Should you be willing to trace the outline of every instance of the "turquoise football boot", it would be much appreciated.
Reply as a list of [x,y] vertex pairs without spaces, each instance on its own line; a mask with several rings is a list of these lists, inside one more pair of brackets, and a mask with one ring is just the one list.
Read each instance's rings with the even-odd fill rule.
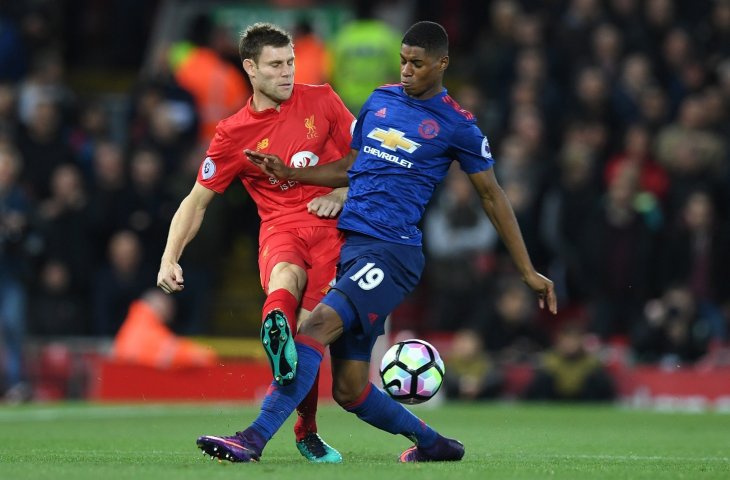
[[340,453],[325,442],[321,438],[317,433],[309,433],[300,441],[296,442],[296,445],[300,453],[311,462],[316,463],[342,463],[342,457]]
[[291,332],[285,315],[279,310],[271,310],[267,315],[262,325],[261,332],[261,340],[271,366],[273,375],[276,382],[283,386],[293,382],[296,372],[298,357],[293,336]]

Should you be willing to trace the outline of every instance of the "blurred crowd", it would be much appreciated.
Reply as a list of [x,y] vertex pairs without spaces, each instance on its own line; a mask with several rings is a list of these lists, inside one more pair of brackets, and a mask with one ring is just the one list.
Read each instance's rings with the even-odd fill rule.
[[[425,18],[445,25],[453,44],[446,86],[462,107],[474,113],[495,154],[497,176],[512,203],[536,267],[555,280],[561,313],[557,319],[546,319],[520,281],[468,181],[458,169],[450,173],[424,217],[424,243],[429,260],[421,286],[407,306],[393,316],[394,327],[455,332],[455,338],[472,337],[475,354],[491,366],[521,360],[556,366],[561,358],[584,358],[570,349],[594,356],[598,344],[629,348],[637,361],[679,364],[714,361],[728,344],[730,320],[730,85],[730,0],[547,0],[459,0],[445,8],[437,1],[352,2],[354,20],[327,43],[306,19],[289,27],[295,34],[298,81],[331,82],[354,114],[374,85],[398,80],[398,47],[402,28]],[[142,68],[142,57],[157,2],[130,2],[126,24],[134,24],[134,12],[146,15],[146,33],[130,36],[128,45],[114,43],[119,61],[137,74],[122,96],[122,108],[110,109],[107,95],[74,87],[67,74],[81,62],[115,71],[103,54],[83,56],[83,31],[94,27],[94,9],[105,8],[91,1],[83,14],[60,1],[0,2],[0,324],[6,376],[0,391],[22,381],[21,352],[24,336],[86,335],[115,336],[131,304],[153,285],[172,214],[193,183],[216,121],[241,108],[250,90],[237,59],[237,38],[202,15],[189,23],[184,37]],[[183,257],[187,290],[179,296],[173,329],[180,334],[209,333],[212,300],[233,235],[244,234],[256,242],[256,213],[245,200],[214,201],[205,227]],[[538,398],[550,390],[543,381],[529,391]]]
[[[495,153],[497,177],[512,203],[534,262],[556,282],[561,313],[557,319],[546,318],[515,274],[506,253],[482,215],[479,203],[461,172],[453,170],[425,216],[425,241],[430,260],[420,302],[426,299],[431,307],[422,313],[436,329],[466,330],[480,339],[480,351],[496,368],[515,359],[556,366],[560,349],[582,349],[578,358],[601,357],[602,346],[628,351],[633,361],[657,363],[673,368],[695,364],[706,366],[726,362],[730,316],[730,230],[730,2],[722,0],[691,3],[666,0],[581,0],[542,2],[500,0],[489,3],[486,21],[473,40],[473,52],[459,63],[462,82],[453,89],[456,100],[475,114]],[[534,385],[529,396],[546,396],[546,385]],[[581,347],[565,340],[579,338]]]

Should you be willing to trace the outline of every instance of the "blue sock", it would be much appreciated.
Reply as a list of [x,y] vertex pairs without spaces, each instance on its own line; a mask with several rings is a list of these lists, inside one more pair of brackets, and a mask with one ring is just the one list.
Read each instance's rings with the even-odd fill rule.
[[362,420],[380,429],[393,434],[401,434],[415,442],[418,446],[427,447],[433,445],[437,438],[438,434],[421,420],[400,404],[375,387],[371,382],[357,401],[343,407],[347,410],[355,414]]
[[273,382],[266,395],[261,407],[259,415],[249,428],[253,428],[263,436],[266,441],[270,440],[276,432],[301,402],[312,387],[321,363],[323,354],[315,347],[301,342],[303,335],[296,337],[295,343],[298,355],[298,363],[296,377],[290,385],[282,386]]

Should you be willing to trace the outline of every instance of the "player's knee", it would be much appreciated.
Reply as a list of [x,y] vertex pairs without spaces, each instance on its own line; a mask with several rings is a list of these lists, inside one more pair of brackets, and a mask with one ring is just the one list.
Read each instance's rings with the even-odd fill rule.
[[357,384],[353,382],[334,382],[332,392],[333,398],[341,407],[346,408],[356,402],[360,397],[367,385]]
[[336,312],[330,307],[321,304],[317,306],[309,317],[303,320],[298,329],[298,334],[302,334],[312,338],[324,345],[329,345],[343,333],[343,325]]
[[268,290],[271,291],[283,288],[293,292],[302,292],[307,282],[307,275],[305,271],[297,265],[284,262],[277,264],[272,270],[269,281]]

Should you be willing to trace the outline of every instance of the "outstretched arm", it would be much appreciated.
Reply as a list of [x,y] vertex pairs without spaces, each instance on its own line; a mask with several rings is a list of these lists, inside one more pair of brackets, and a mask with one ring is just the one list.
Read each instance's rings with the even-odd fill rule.
[[265,174],[273,176],[281,180],[293,180],[308,184],[335,187],[344,187],[348,185],[348,177],[347,173],[354,162],[358,152],[357,150],[352,150],[342,159],[322,165],[300,168],[290,168],[276,155],[248,150],[244,151],[250,161],[257,165]]
[[190,193],[182,201],[171,222],[166,245],[162,258],[157,278],[157,285],[168,294],[183,290],[184,284],[182,269],[178,263],[185,247],[196,235],[202,223],[207,207],[216,193],[196,182]]
[[468,175],[480,197],[483,209],[490,219],[510,253],[512,258],[520,272],[525,283],[538,293],[539,306],[544,309],[547,301],[548,310],[553,314],[557,314],[557,301],[552,281],[535,270],[528,253],[518,224],[511,205],[496,178],[493,169],[488,170]]

